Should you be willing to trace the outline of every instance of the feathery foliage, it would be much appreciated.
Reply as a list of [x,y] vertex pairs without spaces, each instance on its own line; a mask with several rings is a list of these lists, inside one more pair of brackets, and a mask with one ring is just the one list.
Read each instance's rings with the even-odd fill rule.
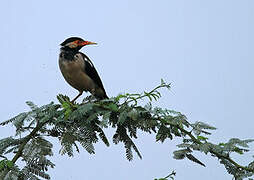
[[[57,97],[60,104],[51,103],[47,105],[40,107],[31,102],[26,103],[32,110],[20,114],[6,121],[0,123],[1,127],[12,123],[15,127],[17,132],[13,136],[0,139],[0,179],[6,180],[11,179],[27,180],[28,179],[51,179],[47,172],[48,168],[54,168],[55,164],[48,159],[53,155],[52,150],[53,146],[47,137],[52,137],[57,138],[62,146],[59,153],[63,155],[73,156],[75,151],[80,151],[80,148],[84,148],[90,155],[95,153],[94,144],[101,140],[106,146],[110,145],[109,141],[104,132],[104,128],[114,128],[115,132],[112,138],[113,144],[123,143],[124,145],[126,158],[130,161],[134,158],[134,152],[139,158],[143,158],[137,146],[135,145],[134,140],[138,138],[137,133],[139,131],[146,133],[155,134],[156,141],[163,142],[167,140],[172,140],[176,137],[182,138],[182,143],[178,145],[173,157],[179,160],[186,158],[200,165],[205,166],[203,162],[192,154],[196,151],[211,155],[218,158],[220,163],[224,165],[226,170],[230,174],[236,179],[240,180],[254,175],[254,160],[245,166],[239,164],[231,158],[231,153],[243,154],[249,150],[248,143],[252,142],[252,139],[244,140],[233,138],[227,142],[215,144],[208,141],[208,137],[215,128],[203,122],[190,123],[182,113],[173,110],[165,109],[158,107],[153,107],[152,102],[158,100],[161,96],[160,89],[165,88],[170,89],[170,85],[161,80],[161,84],[149,92],[144,92],[140,94],[121,94],[115,97],[99,101],[94,101],[89,98],[84,99],[83,103],[79,104],[72,104],[68,96],[58,95]],[[16,162],[20,159],[26,163],[23,167],[18,167]],[[168,176],[160,179],[174,179],[175,171]],[[14,157],[10,160],[6,158],[6,154],[14,153]],[[140,101],[144,102],[145,99],[148,103],[142,107]]]

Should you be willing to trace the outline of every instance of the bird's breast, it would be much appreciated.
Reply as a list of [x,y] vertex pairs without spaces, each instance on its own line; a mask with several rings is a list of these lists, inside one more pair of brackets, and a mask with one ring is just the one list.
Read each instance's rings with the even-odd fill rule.
[[73,59],[74,60],[68,60],[64,58],[65,57],[60,55],[59,60],[59,66],[62,73],[65,79],[71,86],[80,91],[92,91],[90,90],[94,89],[94,84],[92,80],[85,72],[85,63],[83,59],[82,58],[81,54],[76,54]]

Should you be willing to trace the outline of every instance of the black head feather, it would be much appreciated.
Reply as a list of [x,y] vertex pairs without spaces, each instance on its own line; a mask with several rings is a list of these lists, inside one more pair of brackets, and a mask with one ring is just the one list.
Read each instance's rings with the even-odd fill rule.
[[71,37],[67,39],[59,45],[64,46],[69,43],[77,40],[84,41],[82,38],[76,37]]

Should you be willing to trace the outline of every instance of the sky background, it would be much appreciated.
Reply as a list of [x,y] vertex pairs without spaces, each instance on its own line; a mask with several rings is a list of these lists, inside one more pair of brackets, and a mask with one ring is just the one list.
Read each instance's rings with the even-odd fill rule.
[[[254,50],[254,23],[254,0],[248,0],[140,0],[111,0],[103,1],[95,0],[91,1],[81,0],[46,0],[42,1],[26,0],[9,0],[0,2],[0,47],[1,51],[0,72],[1,91],[0,96],[0,121],[4,121],[28,109],[24,102],[29,100],[39,105],[47,104],[52,101],[57,103],[56,95],[60,93],[73,97],[79,93],[65,82],[58,67],[59,43],[71,36],[78,36],[91,41],[97,42],[98,46],[91,46],[81,49],[91,58],[101,77],[108,95],[115,96],[122,92],[136,93],[151,89],[160,83],[161,78],[172,85],[172,91],[162,91],[163,96],[155,105],[179,111],[185,114],[190,122],[203,121],[218,128],[210,138],[213,143],[224,142],[233,137],[245,138],[253,138],[254,76]],[[155,142],[155,136],[139,133],[139,138],[135,141],[143,156],[141,161],[136,155],[134,161],[128,162],[125,157],[125,151],[122,144],[116,145],[112,144],[108,149],[103,143],[96,144],[96,155],[90,155],[84,151],[71,158],[57,154],[61,146],[54,140],[54,151],[55,155],[52,159],[56,165],[55,169],[49,171],[52,179],[71,180],[96,179],[124,180],[137,179],[147,180],[165,176],[173,170],[177,172],[176,180],[197,179],[213,180],[218,179],[232,179],[217,159],[204,155],[198,155],[201,161],[205,163],[207,167],[202,167],[187,160],[177,161],[172,158],[172,152],[178,148],[174,147],[178,141],[167,141],[163,144]],[[13,134],[12,126],[0,127],[0,137],[2,138]],[[254,149],[252,144],[250,153],[241,158],[235,155],[235,159],[244,164],[249,162]],[[107,129],[108,137],[112,138],[112,131]]]

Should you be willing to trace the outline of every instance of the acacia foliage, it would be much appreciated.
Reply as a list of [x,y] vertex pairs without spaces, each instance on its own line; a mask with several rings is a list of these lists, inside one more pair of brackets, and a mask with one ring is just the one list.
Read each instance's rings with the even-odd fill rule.
[[[140,94],[121,94],[116,97],[99,101],[94,101],[89,98],[84,99],[83,103],[79,104],[72,104],[67,96],[58,95],[59,104],[52,103],[39,107],[30,101],[26,103],[32,110],[20,114],[6,121],[0,123],[0,127],[9,124],[14,124],[17,133],[13,136],[7,137],[0,140],[0,178],[5,180],[12,179],[24,180],[31,179],[50,179],[50,175],[47,172],[48,168],[54,168],[55,164],[47,158],[53,155],[52,150],[53,146],[48,137],[53,137],[58,139],[61,145],[60,154],[65,155],[72,156],[75,150],[79,152],[81,147],[91,154],[95,153],[94,144],[101,140],[107,146],[111,145],[103,130],[104,128],[114,128],[115,132],[112,138],[113,144],[123,143],[125,148],[125,153],[126,157],[130,162],[133,158],[133,153],[137,154],[139,158],[143,158],[133,140],[137,138],[137,130],[142,131],[145,133],[155,134],[156,141],[164,142],[166,139],[172,140],[176,137],[182,138],[182,143],[177,145],[178,149],[174,151],[174,158],[180,160],[186,158],[205,167],[203,162],[193,155],[194,151],[211,155],[218,158],[219,162],[225,166],[226,171],[236,179],[243,179],[254,175],[254,163],[253,158],[248,165],[243,166],[234,161],[231,157],[232,153],[236,153],[241,155],[249,151],[248,143],[252,142],[252,139],[242,140],[235,138],[230,139],[228,142],[215,144],[208,141],[208,137],[215,128],[203,122],[190,123],[182,113],[172,110],[152,106],[152,102],[159,99],[161,95],[159,91],[162,88],[170,89],[170,84],[167,84],[162,80],[160,85],[149,92],[144,92]],[[16,163],[19,158],[26,163],[21,168]],[[140,100],[146,100],[149,102],[145,106],[140,105]],[[11,160],[5,156],[11,153],[15,156]],[[164,179],[170,178],[168,176]]]

